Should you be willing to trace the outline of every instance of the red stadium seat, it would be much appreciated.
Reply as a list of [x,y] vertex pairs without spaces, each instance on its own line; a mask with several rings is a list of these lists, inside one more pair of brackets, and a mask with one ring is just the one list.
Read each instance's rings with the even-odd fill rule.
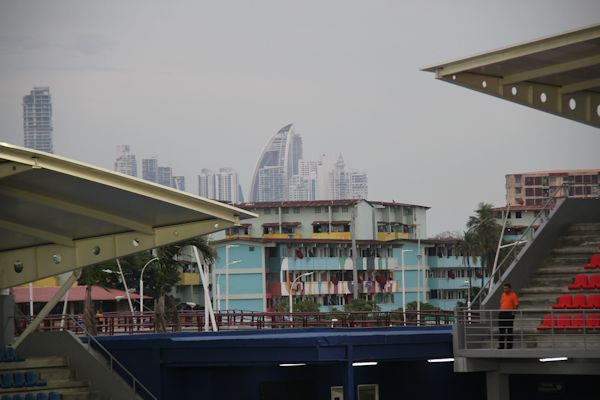
[[593,275],[589,275],[588,280],[589,285],[589,289],[595,288],[596,289],[600,289],[600,274],[591,274]]
[[588,314],[586,320],[586,329],[589,330],[600,330],[600,314]]
[[588,307],[586,295],[582,294],[577,294],[573,296],[573,301],[571,307],[567,307],[570,308],[580,308],[584,309],[587,308],[591,308],[593,307]]
[[556,304],[552,305],[553,310],[554,309],[561,309],[572,308],[572,302],[573,300],[571,295],[567,294],[564,295],[560,295]]
[[555,329],[566,329],[571,327],[571,315],[569,314],[560,314],[557,319]]
[[575,330],[579,330],[584,328],[585,320],[585,315],[581,313],[579,314],[575,314],[572,316],[571,323],[569,329]]
[[585,264],[584,268],[587,269],[593,269],[600,268],[600,254],[595,254],[591,256],[590,263]]
[[568,289],[572,290],[583,289],[590,289],[592,288],[588,280],[588,275],[586,274],[579,274],[575,275],[573,284],[568,284]]
[[556,323],[556,321],[551,314],[546,314],[548,315],[544,315],[542,322],[537,328],[538,331],[544,331],[551,330]]
[[591,308],[600,309],[600,294],[589,294],[587,300],[587,308]]

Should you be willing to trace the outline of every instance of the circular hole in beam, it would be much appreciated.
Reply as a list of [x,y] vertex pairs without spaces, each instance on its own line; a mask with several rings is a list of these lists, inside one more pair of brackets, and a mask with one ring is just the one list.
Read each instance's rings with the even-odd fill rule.
[[596,113],[599,118],[600,116],[600,104],[598,105],[597,105],[596,109]]
[[577,101],[573,98],[572,97],[569,101],[569,107],[571,110],[575,110],[577,105],[576,102]]
[[99,246],[95,246],[92,250],[92,253],[95,255],[99,255],[101,252],[101,250]]
[[136,238],[135,237],[132,241],[132,245],[135,247],[138,247],[140,244],[140,240]]
[[60,254],[53,254],[52,256],[52,260],[54,264],[60,264],[62,260],[62,258]]
[[517,87],[514,86],[511,88],[511,92],[513,96],[517,95],[518,91]]
[[547,99],[547,96],[545,92],[542,92],[540,95],[540,100],[542,103],[546,103]]
[[485,88],[487,87],[487,81],[483,80],[485,81],[482,81],[482,87]]
[[24,268],[24,264],[19,260],[16,260],[13,266],[16,273],[20,273],[22,272]]

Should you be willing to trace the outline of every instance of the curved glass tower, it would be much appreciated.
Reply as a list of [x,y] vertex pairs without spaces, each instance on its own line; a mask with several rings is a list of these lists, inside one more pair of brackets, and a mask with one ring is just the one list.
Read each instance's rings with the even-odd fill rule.
[[253,177],[252,183],[250,189],[250,201],[255,202],[280,201],[288,201],[289,183],[291,177],[298,174],[298,168],[299,160],[302,159],[302,141],[301,136],[295,133],[293,124],[289,124],[280,129],[268,142],[259,158]]

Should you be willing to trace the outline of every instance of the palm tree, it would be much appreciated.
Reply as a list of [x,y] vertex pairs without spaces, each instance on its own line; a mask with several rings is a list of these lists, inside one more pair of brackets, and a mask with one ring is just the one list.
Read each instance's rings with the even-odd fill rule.
[[[497,222],[494,216],[493,206],[488,203],[480,203],[474,215],[469,217],[467,224],[468,233],[474,236],[468,239],[475,243],[476,254],[481,257],[482,264],[488,274],[491,274],[494,262],[502,227]],[[483,276],[482,278],[482,288],[483,286]]]
[[167,294],[179,280],[180,270],[180,264],[179,259],[184,249],[189,246],[196,246],[201,255],[206,263],[213,263],[216,257],[216,251],[208,242],[206,238],[202,237],[198,237],[184,241],[157,249],[158,266],[152,269],[149,280],[152,282],[151,289],[157,296],[155,303],[156,330],[162,332],[166,332],[166,322],[165,303]]
[[97,324],[95,311],[93,306],[92,291],[93,286],[99,286],[105,289],[112,286],[110,275],[102,270],[106,268],[106,264],[98,264],[84,267],[80,277],[78,280],[78,284],[86,286],[84,305],[84,324],[88,334],[93,336],[97,335]]

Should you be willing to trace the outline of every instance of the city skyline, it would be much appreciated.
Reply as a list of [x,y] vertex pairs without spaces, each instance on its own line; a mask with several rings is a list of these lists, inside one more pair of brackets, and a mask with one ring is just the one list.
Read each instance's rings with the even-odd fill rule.
[[53,153],[53,136],[52,113],[52,102],[49,87],[36,87],[27,95],[23,96],[23,142],[24,146],[33,149]]
[[[596,129],[433,80],[430,73],[420,72],[426,66],[598,23],[600,3],[590,0],[577,0],[569,3],[534,0],[527,2],[478,3],[466,2],[402,3],[304,2],[300,4],[236,3],[234,14],[229,4],[173,6],[169,5],[125,3],[117,10],[108,4],[86,4],[66,1],[35,4],[5,1],[0,7],[0,63],[0,141],[21,145],[23,136],[22,97],[34,87],[49,86],[53,96],[54,151],[61,155],[112,170],[116,145],[132,144],[138,157],[160,151],[160,157],[188,179],[194,193],[199,167],[228,165],[239,172],[240,182],[250,183],[256,156],[276,128],[292,120],[313,149],[304,149],[305,159],[318,160],[324,149],[336,149],[326,156],[334,162],[340,152],[348,165],[369,171],[369,198],[430,205],[430,233],[465,229],[465,222],[481,201],[502,205],[505,201],[505,174],[521,171],[598,168],[596,149],[600,147],[600,137]],[[164,21],[159,30],[154,21]]]

